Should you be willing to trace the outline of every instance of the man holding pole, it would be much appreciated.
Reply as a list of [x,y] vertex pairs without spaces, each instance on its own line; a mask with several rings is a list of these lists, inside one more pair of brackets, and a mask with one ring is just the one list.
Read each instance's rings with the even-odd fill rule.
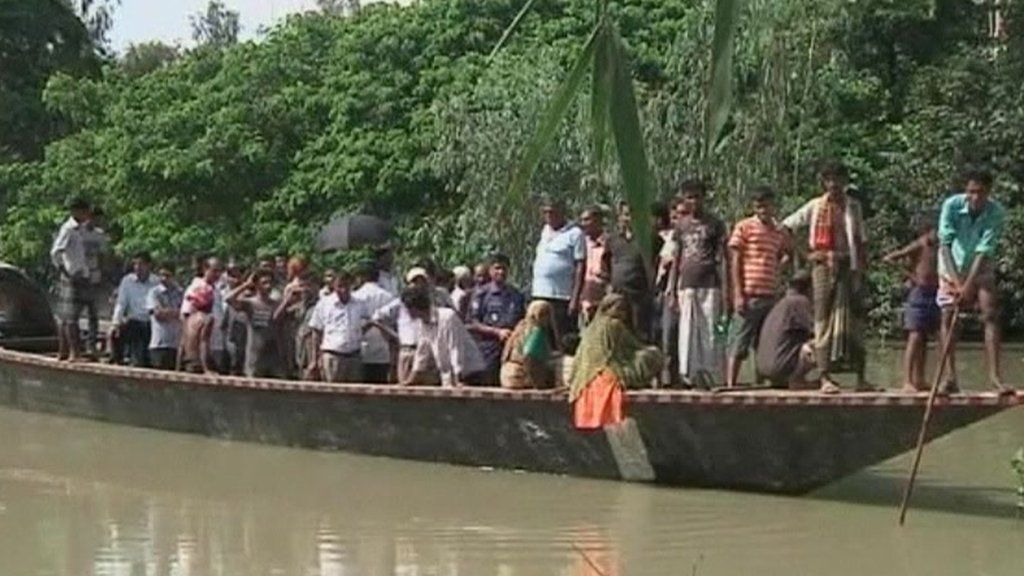
[[[964,192],[953,195],[943,203],[939,223],[939,269],[940,283],[937,302],[942,309],[942,339],[956,339],[955,330],[949,335],[956,312],[960,309],[976,306],[980,309],[984,330],[985,349],[990,383],[1001,392],[1013,392],[1002,384],[1000,360],[1000,333],[998,304],[993,257],[1005,219],[1005,208],[989,196],[992,184],[992,175],[982,170],[970,170],[964,176]],[[955,345],[950,348],[948,359],[949,375],[944,383],[943,392],[950,393],[958,391],[955,368]]]

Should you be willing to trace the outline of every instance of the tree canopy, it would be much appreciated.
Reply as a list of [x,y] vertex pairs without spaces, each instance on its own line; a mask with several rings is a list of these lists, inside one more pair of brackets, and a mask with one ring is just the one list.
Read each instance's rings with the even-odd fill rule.
[[[217,43],[132,69],[125,58],[102,69],[85,39],[58,55],[42,49],[55,21],[20,15],[40,28],[17,45],[18,63],[26,67],[16,86],[0,72],[0,95],[31,83],[25,106],[60,127],[44,133],[7,128],[29,121],[0,107],[1,142],[18,161],[0,162],[0,255],[31,270],[46,270],[45,253],[67,194],[85,194],[101,204],[119,229],[117,248],[124,253],[145,249],[166,260],[210,252],[247,256],[259,251],[310,251],[311,232],[335,212],[366,209],[395,221],[404,255],[432,254],[446,264],[471,261],[496,248],[512,254],[522,279],[539,223],[531,197],[540,193],[562,195],[574,206],[620,198],[618,166],[610,156],[603,174],[595,174],[593,139],[586,126],[592,103],[582,94],[570,102],[570,122],[561,123],[522,199],[508,196],[508,185],[547,102],[569,70],[594,22],[594,0],[539,0],[506,46],[491,59],[491,49],[522,6],[520,0],[427,0],[404,7],[371,3],[348,15],[313,13],[292,16],[257,42]],[[763,181],[779,189],[786,209],[815,193],[814,163],[829,156],[846,161],[869,210],[872,251],[880,252],[908,239],[910,218],[923,207],[935,208],[964,163],[985,163],[998,173],[997,196],[1011,211],[999,264],[1011,303],[1024,303],[1023,233],[1024,120],[1022,20],[1017,2],[1001,15],[1004,29],[990,30],[988,7],[969,0],[742,2],[732,64],[733,106],[713,147],[707,148],[707,104],[715,3],[709,0],[623,0],[610,3],[632,70],[655,195],[667,199],[684,175],[699,175],[713,184],[711,205],[727,219],[742,215],[746,189]],[[893,314],[900,271],[873,268],[874,315],[880,326]],[[1011,307],[1013,325],[1024,326],[1024,306]],[[0,70],[6,71],[12,50],[6,43],[0,51]],[[73,15],[63,26],[89,38]]]

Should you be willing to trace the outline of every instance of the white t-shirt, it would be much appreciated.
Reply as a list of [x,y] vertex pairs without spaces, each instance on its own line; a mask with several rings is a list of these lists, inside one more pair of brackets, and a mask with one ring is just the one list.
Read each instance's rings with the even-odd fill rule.
[[[390,347],[387,340],[378,328],[374,327],[364,333],[362,341],[362,359],[364,363],[373,364],[389,364],[391,360]],[[352,297],[363,302],[371,317],[394,300],[394,296],[374,282],[368,282],[352,293]]]
[[343,304],[336,293],[319,300],[314,309],[309,322],[309,327],[322,333],[321,350],[343,354],[350,354],[362,351],[363,327],[371,318],[365,303],[353,297]]

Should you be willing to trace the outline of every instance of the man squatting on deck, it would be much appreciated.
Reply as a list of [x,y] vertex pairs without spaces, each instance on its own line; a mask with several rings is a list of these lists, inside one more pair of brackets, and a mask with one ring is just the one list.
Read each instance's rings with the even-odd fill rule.
[[[709,206],[707,186],[700,180],[683,181],[669,206],[658,204],[640,218],[620,202],[613,221],[604,206],[586,206],[577,226],[557,199],[541,202],[542,225],[533,263],[530,300],[510,279],[510,260],[500,253],[447,274],[426,258],[408,269],[401,288],[392,269],[392,247],[382,246],[356,272],[325,270],[319,283],[303,257],[262,258],[249,272],[235,261],[203,257],[183,290],[169,262],[154,267],[147,253],[136,254],[116,290],[108,350],[110,361],[165,370],[233,374],[257,378],[301,378],[353,383],[540,388],[568,385],[579,396],[593,381],[619,387],[738,387],[742,365],[753,349],[755,380],[784,388],[816,387],[827,394],[841,391],[832,374],[846,369],[855,373],[855,390],[872,389],[865,379],[864,310],[867,236],[860,202],[850,195],[846,168],[831,162],[819,170],[820,193],[781,221],[776,219],[775,192],[759,185],[750,194],[750,214],[729,229]],[[939,328],[946,332],[956,311],[980,308],[991,384],[1002,391],[994,254],[1005,216],[1002,205],[989,197],[993,179],[987,172],[969,171],[963,178],[963,190],[944,200],[938,221],[923,221],[917,240],[885,256],[885,263],[910,263],[904,317],[907,338],[904,390],[923,388],[926,341]],[[74,361],[97,354],[96,346],[79,338],[79,317],[97,307],[99,278],[109,244],[88,202],[75,199],[50,251],[59,276],[57,306],[62,357]],[[648,270],[635,235],[638,226],[651,226],[654,270]],[[952,357],[945,391],[957,391],[955,362]],[[580,348],[573,371],[562,376],[563,360]],[[811,385],[805,379],[814,370],[818,375]]]

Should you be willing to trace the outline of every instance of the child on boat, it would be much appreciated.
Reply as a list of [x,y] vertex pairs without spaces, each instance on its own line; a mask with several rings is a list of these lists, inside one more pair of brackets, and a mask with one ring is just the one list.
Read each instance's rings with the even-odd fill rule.
[[186,297],[186,301],[190,306],[191,311],[185,319],[184,330],[181,346],[181,367],[185,372],[196,373],[216,374],[212,367],[212,355],[210,349],[210,345],[214,324],[213,308],[215,295],[213,286],[203,284],[194,288]]
[[890,263],[906,261],[910,264],[907,270],[909,289],[905,298],[903,324],[908,337],[904,357],[904,377],[903,392],[914,392],[927,389],[924,376],[928,337],[937,331],[942,314],[936,302],[938,286],[938,240],[934,218],[921,215],[918,227],[918,237],[911,243],[884,256],[883,261]]

